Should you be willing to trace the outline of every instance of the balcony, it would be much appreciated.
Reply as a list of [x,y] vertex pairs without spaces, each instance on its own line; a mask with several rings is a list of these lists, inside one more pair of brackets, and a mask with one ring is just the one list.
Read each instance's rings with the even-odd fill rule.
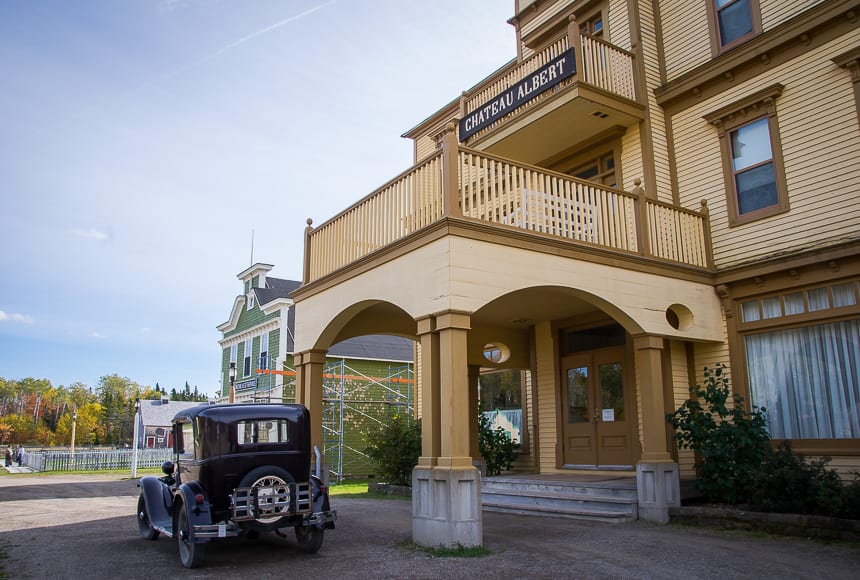
[[306,231],[304,267],[304,283],[323,278],[394,246],[445,219],[454,219],[487,225],[504,236],[519,232],[573,247],[604,253],[611,258],[651,259],[683,269],[705,272],[712,268],[707,207],[698,212],[647,198],[644,191],[625,192],[472,149],[458,144],[453,123],[447,127],[440,151],[400,175],[333,218],[315,228],[309,226]]
[[566,33],[541,50],[520,61],[513,62],[460,97],[460,139],[466,145],[487,152],[532,163],[537,163],[564,149],[586,141],[614,128],[634,126],[644,118],[644,107],[637,93],[635,54],[597,38],[581,33],[575,21],[571,21]]

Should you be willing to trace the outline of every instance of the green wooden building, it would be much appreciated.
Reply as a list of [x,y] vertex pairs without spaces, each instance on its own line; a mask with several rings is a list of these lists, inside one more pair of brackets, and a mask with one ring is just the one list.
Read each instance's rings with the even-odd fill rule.
[[[369,335],[346,340],[329,349],[324,375],[324,435],[323,448],[333,481],[373,474],[375,468],[364,453],[367,433],[380,429],[396,414],[414,417],[414,342],[405,338],[383,335]],[[256,263],[237,275],[242,284],[242,293],[235,298],[228,320],[216,328],[222,333],[221,380],[220,402],[295,402],[295,368],[293,363],[294,309],[291,294],[302,283],[270,276],[272,264]]]

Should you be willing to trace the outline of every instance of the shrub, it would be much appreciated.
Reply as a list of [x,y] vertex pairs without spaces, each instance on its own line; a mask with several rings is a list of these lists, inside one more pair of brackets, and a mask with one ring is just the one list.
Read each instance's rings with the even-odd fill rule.
[[365,451],[377,465],[380,477],[386,482],[396,485],[411,485],[411,475],[421,453],[421,420],[411,421],[398,415],[393,417],[390,423],[378,431],[368,434],[368,445]]
[[505,430],[500,427],[496,429],[491,428],[490,421],[483,413],[479,413],[479,450],[486,464],[487,475],[491,476],[500,474],[502,470],[506,470],[511,468],[516,457],[515,446]]
[[674,438],[682,449],[687,448],[697,453],[699,475],[696,484],[699,491],[710,500],[734,504],[743,502],[749,493],[755,476],[770,450],[769,437],[766,427],[764,409],[753,408],[751,413],[746,412],[742,397],[731,391],[728,378],[724,375],[725,365],[719,364],[714,370],[704,369],[705,385],[690,387],[691,397],[673,413],[666,416],[675,431]]
[[838,509],[841,499],[842,483],[836,471],[826,469],[829,458],[813,461],[806,461],[803,456],[792,453],[790,445],[786,443],[768,455],[755,475],[748,502],[751,508],[760,511],[790,513],[809,513],[826,514]]
[[830,457],[809,461],[802,455],[793,453],[789,443],[785,443],[767,456],[760,469],[755,476],[749,498],[749,505],[751,509],[768,512],[810,514],[849,518],[857,518],[860,514],[860,483],[843,485],[841,478],[835,470],[826,467]]

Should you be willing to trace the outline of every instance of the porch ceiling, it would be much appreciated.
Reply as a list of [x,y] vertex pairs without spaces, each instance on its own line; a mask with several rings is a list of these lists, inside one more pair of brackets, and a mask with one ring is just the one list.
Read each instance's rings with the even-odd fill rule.
[[469,143],[470,147],[527,163],[535,164],[571,147],[574,143],[582,143],[617,126],[627,127],[637,124],[644,116],[643,108],[635,103],[608,96],[578,83],[574,83],[552,98],[536,106],[531,110],[513,118],[485,136]]

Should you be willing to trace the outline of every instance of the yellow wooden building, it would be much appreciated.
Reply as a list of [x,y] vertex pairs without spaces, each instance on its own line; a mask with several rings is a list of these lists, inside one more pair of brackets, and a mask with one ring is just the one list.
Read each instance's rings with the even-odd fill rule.
[[734,386],[750,404],[766,407],[772,438],[791,440],[794,449],[809,455],[832,455],[834,465],[846,471],[860,467],[860,4],[853,0],[515,0],[510,23],[516,28],[517,58],[461,94],[403,135],[414,141],[415,165],[328,221],[307,228],[303,286],[294,292],[299,397],[320,417],[323,365],[328,347],[351,336],[385,333],[411,337],[418,344],[419,412],[423,420],[423,452],[413,476],[413,538],[422,545],[480,545],[482,499],[476,440],[477,384],[481,369],[523,369],[523,455],[532,472],[543,475],[611,473],[635,475],[639,518],[662,522],[680,501],[681,482],[694,477],[693,457],[674,446],[664,417],[684,401],[707,367],[726,363]]

